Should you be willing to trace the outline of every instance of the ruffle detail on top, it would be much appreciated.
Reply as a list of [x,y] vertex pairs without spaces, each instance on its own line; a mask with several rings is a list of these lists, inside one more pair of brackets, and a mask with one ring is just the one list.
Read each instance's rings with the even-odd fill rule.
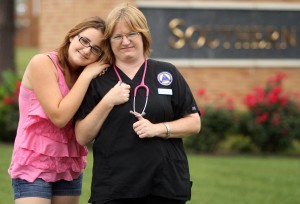
[[88,153],[87,147],[79,145],[76,140],[72,122],[69,122],[64,128],[58,128],[48,119],[46,119],[37,115],[30,115],[28,118],[23,130],[23,134],[27,137],[22,137],[22,141],[20,141],[19,148],[15,151],[14,155],[17,166],[22,166],[26,168],[31,167],[42,170],[41,172],[52,172],[56,174],[64,173],[67,175],[72,174],[72,172],[81,172],[86,166],[86,157]]
[[36,169],[36,167],[28,166],[21,165],[16,162],[14,163],[13,163],[9,169],[9,172],[12,178],[18,178],[26,180],[29,182],[33,182],[38,178],[42,178],[44,181],[49,182],[54,182],[59,180],[63,180],[70,181],[77,178],[81,175],[82,171],[80,172],[75,172],[71,170],[68,170],[61,173],[58,173],[54,171]]
[[78,144],[75,137],[75,133],[71,121],[66,126],[62,128],[58,128],[52,123],[48,120],[41,118],[37,116],[29,116],[28,120],[24,128],[24,134],[27,137],[23,137],[20,146],[21,148],[31,150],[37,153],[54,157],[75,157],[86,156],[88,152],[86,147],[82,146]]
[[27,149],[19,148],[15,153],[15,162],[19,165],[24,167],[29,166],[34,167],[34,169],[39,169],[44,170],[41,172],[53,172],[56,174],[63,173],[72,172],[76,172],[80,173],[86,166],[86,158],[85,156],[77,157],[53,157],[33,152],[33,151]]
[[[69,122],[65,127],[61,128],[56,127],[49,119],[44,118],[37,115],[29,115],[27,119],[26,123],[24,127],[24,133],[26,134],[26,138],[23,139],[27,139],[34,136],[34,140],[35,140],[37,136],[40,137],[38,136],[46,137],[54,141],[61,143],[69,143],[70,140],[75,140],[75,133],[73,127],[72,122]],[[30,141],[30,142],[34,142],[35,141]]]

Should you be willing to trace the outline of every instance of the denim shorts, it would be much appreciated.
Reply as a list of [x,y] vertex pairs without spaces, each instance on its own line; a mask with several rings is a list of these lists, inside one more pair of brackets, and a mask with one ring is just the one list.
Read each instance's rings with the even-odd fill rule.
[[27,197],[39,197],[43,198],[50,199],[54,196],[79,196],[81,195],[82,183],[82,179],[83,175],[81,174],[77,179],[70,181],[61,180],[54,182],[47,182],[43,180],[38,178],[33,182],[29,182],[25,180],[21,179],[12,179],[12,185],[14,193],[14,199],[22,198]]

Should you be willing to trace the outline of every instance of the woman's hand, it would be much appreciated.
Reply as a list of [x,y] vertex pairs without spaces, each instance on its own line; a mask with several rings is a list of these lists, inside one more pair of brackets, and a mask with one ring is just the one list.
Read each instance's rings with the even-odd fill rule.
[[120,81],[104,96],[105,100],[109,101],[113,106],[115,105],[119,105],[124,103],[128,101],[130,96],[130,85],[128,85]]
[[164,139],[173,138],[183,138],[200,132],[201,127],[201,121],[200,117],[198,113],[192,113],[185,116],[179,119],[172,121],[168,121],[167,124],[161,123],[154,124],[152,123],[148,120],[144,118],[141,114],[136,112],[132,112],[132,114],[139,120],[133,124],[133,128],[136,133],[139,137],[140,138],[150,138],[155,136],[160,137]]
[[136,133],[139,137],[140,138],[149,138],[162,135],[161,137],[163,137],[164,132],[164,128],[163,124],[154,124],[152,123],[148,120],[142,117],[142,115],[136,112],[132,112],[133,115],[138,118],[138,121],[133,124],[133,128]]
[[83,71],[82,74],[85,74],[91,78],[89,79],[92,79],[98,76],[99,76],[103,75],[110,65],[105,63],[101,61],[97,61],[97,62],[92,63],[86,66]]

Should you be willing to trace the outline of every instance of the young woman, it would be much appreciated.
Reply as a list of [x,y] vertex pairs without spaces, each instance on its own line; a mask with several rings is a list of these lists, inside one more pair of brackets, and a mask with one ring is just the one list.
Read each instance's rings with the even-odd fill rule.
[[47,53],[38,54],[31,59],[24,73],[20,89],[19,102],[20,118],[12,158],[11,164],[8,171],[12,179],[12,184],[14,192],[15,204],[74,204],[79,203],[79,197],[81,193],[82,179],[82,172],[86,165],[87,148],[78,144],[76,141],[72,119],[81,103],[91,80],[97,76],[103,74],[108,65],[100,61],[103,53],[100,45],[105,29],[105,22],[99,17],[93,17],[83,21],[68,32],[61,46],[55,51]]

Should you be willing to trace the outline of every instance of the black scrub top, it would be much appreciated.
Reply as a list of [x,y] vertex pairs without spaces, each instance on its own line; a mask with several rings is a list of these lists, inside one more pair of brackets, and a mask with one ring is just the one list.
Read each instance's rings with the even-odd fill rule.
[[[173,138],[167,140],[157,137],[140,139],[133,129],[133,125],[138,119],[129,113],[133,108],[133,95],[135,87],[141,83],[145,65],[143,64],[133,79],[128,78],[121,70],[117,68],[119,74],[123,82],[131,85],[130,97],[129,101],[125,103],[114,107],[106,119],[95,140],[93,146],[93,154],[94,158],[93,173],[90,202],[101,201],[105,202],[109,200],[123,198],[136,198],[151,195],[162,196],[168,198],[182,200],[190,200],[191,196],[191,184],[188,163],[182,140]],[[198,108],[188,85],[180,73],[172,64],[151,59],[148,59],[145,83],[149,88],[149,96],[144,118],[155,124],[156,123],[166,122],[175,120],[192,113],[199,113]],[[112,87],[119,81],[113,67],[110,67],[105,74],[92,80],[82,104],[75,117],[75,120],[83,118],[89,113]],[[141,113],[145,103],[145,89],[138,89],[136,100],[136,111]]]

